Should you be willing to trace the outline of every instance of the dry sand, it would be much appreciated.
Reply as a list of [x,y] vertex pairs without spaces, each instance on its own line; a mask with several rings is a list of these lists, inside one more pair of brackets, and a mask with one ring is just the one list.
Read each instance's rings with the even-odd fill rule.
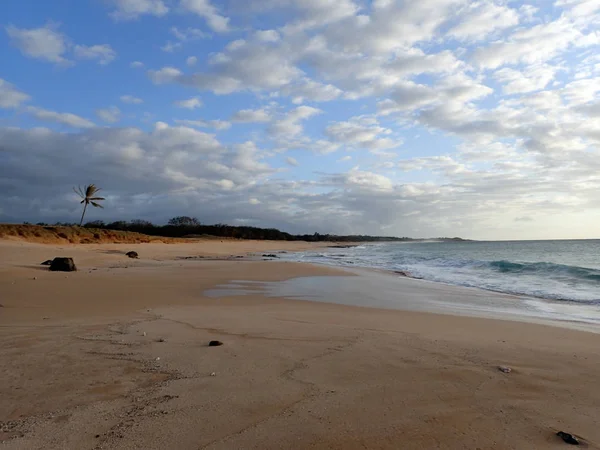
[[[560,429],[584,437],[588,448],[600,449],[600,335],[555,327],[496,320],[364,308],[262,297],[260,290],[249,296],[214,299],[202,297],[203,291],[231,280],[277,280],[310,275],[348,275],[335,269],[274,261],[178,259],[184,257],[228,258],[250,252],[295,251],[312,245],[299,243],[212,241],[193,244],[167,244],[55,246],[0,240],[0,440],[4,449],[553,449],[570,448],[554,435]],[[50,273],[38,263],[56,256],[73,256],[80,270],[75,273]],[[123,256],[130,249],[140,253],[139,261]],[[207,347],[212,338],[225,342],[221,347]],[[497,371],[499,364],[512,367],[511,374]]]

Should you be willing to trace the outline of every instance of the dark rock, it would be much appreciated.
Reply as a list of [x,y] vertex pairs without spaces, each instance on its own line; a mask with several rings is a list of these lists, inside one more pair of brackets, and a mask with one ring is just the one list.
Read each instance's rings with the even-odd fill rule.
[[573,445],[580,445],[579,441],[572,435],[568,433],[562,431],[558,431],[557,436],[561,437],[564,442]]
[[266,258],[277,258],[279,257],[275,254],[263,254],[262,256]]
[[223,345],[223,342],[217,340],[213,340],[209,342],[209,346],[213,347],[214,346],[219,346]]
[[130,251],[126,253],[126,257],[127,256],[130,258],[139,258],[139,256],[137,252],[133,251]]
[[52,260],[47,260],[41,263],[41,265],[43,265],[50,266],[52,262]]
[[77,269],[74,262],[72,258],[68,257],[58,257],[53,259],[48,270],[53,271],[62,271],[67,272],[76,271]]

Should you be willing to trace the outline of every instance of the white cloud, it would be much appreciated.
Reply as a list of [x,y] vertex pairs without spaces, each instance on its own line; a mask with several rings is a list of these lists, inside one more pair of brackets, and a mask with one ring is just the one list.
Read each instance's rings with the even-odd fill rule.
[[519,23],[519,14],[513,9],[504,5],[498,5],[486,0],[484,1],[469,2],[462,13],[459,16],[459,23],[452,28],[447,34],[459,40],[481,40],[489,34],[494,32],[515,26]]
[[211,4],[210,0],[181,0],[181,7],[204,18],[211,29],[216,32],[224,32],[229,30],[229,18],[226,17],[219,14],[217,8]]
[[177,39],[184,42],[190,41],[192,40],[208,38],[209,34],[206,33],[200,29],[192,27],[189,27],[184,29],[180,29],[177,27],[172,27],[170,30],[171,34]]
[[0,108],[17,108],[23,103],[27,101],[32,97],[20,91],[12,84],[0,78]]
[[186,65],[190,67],[191,67],[197,64],[198,58],[194,56],[191,56],[186,59]]
[[299,18],[284,27],[284,33],[295,33],[337,22],[353,16],[359,9],[356,3],[352,0],[288,0],[288,3],[295,8],[298,14]]
[[69,126],[75,128],[90,128],[95,126],[94,123],[86,119],[71,113],[60,113],[37,107],[30,106],[25,110],[40,120],[45,121],[53,122]]
[[344,51],[368,54],[384,54],[410,46],[417,42],[431,39],[440,25],[447,20],[453,7],[462,2],[462,0],[423,0],[416,2],[375,1],[372,6],[370,15],[353,15],[344,20],[329,25],[323,33],[329,43]]
[[74,63],[65,56],[70,52],[74,58],[78,59],[97,60],[99,64],[106,65],[115,59],[117,53],[109,44],[93,45],[89,46],[85,45],[74,45],[68,37],[58,31],[58,25],[50,24],[43,27],[31,29],[20,29],[12,25],[7,26],[6,30],[12,42],[21,52],[29,57],[68,66]]
[[347,162],[352,160],[352,157],[348,155],[338,159],[337,162]]
[[183,44],[179,42],[174,43],[170,41],[169,40],[166,44],[160,47],[162,51],[169,53],[171,53],[178,49],[182,48]]
[[202,106],[202,102],[199,98],[195,97],[194,97],[187,99],[174,102],[175,105],[181,108],[192,109],[198,108]]
[[510,94],[524,93],[533,91],[543,89],[554,79],[556,73],[559,68],[544,64],[530,65],[521,71],[505,67],[496,71],[494,74],[495,79],[504,84],[503,89],[503,93]]
[[271,136],[278,137],[293,137],[302,133],[303,129],[301,122],[308,119],[323,112],[319,109],[307,106],[300,106],[285,114],[281,119],[275,121],[269,126],[268,131]]
[[300,166],[299,165],[299,163],[295,158],[291,157],[287,157],[286,159],[286,163],[291,166],[296,167]]
[[143,100],[134,96],[130,95],[122,95],[120,98],[121,102],[129,104],[139,104],[143,103]]
[[12,25],[6,26],[6,31],[12,42],[21,52],[29,57],[59,64],[70,64],[69,60],[64,56],[68,48],[68,40],[64,34],[60,33],[55,25],[49,24],[44,27],[29,29],[21,29]]
[[97,109],[95,112],[98,117],[102,120],[107,123],[115,123],[119,121],[121,112],[120,112],[119,108],[115,106],[110,107],[105,109]]
[[349,121],[336,122],[326,127],[325,133],[331,140],[357,148],[363,148],[375,150],[387,149],[397,147],[402,144],[402,140],[385,137],[381,137],[391,134],[391,130],[381,127],[374,118],[365,116],[352,117]]
[[181,76],[182,72],[175,68],[171,67],[164,67],[156,71],[152,70],[148,71],[148,74],[151,80],[156,84],[162,84],[172,82]]
[[90,46],[80,45],[76,45],[74,48],[74,53],[77,58],[84,59],[96,59],[100,65],[105,65],[109,63],[115,59],[116,53],[109,44],[104,44],[102,45],[94,45]]
[[165,15],[169,12],[169,8],[165,4],[164,0],[110,0],[116,9],[110,15],[116,20],[132,20],[146,14],[161,17]]
[[210,90],[219,95],[248,90],[254,91],[279,89],[293,82],[302,78],[303,71],[295,66],[291,58],[294,56],[289,49],[257,42],[249,42],[239,39],[229,43],[223,52],[212,54],[208,61],[208,70],[192,74],[173,76],[169,81],[201,89]]
[[569,15],[577,17],[585,16],[589,17],[600,11],[600,4],[595,0],[557,0],[553,3],[555,7],[562,7],[567,9]]
[[597,35],[591,33],[586,36],[583,25],[574,23],[567,16],[562,16],[556,20],[516,31],[504,40],[494,42],[486,46],[479,47],[473,52],[472,59],[479,67],[493,69],[509,64],[525,63],[526,64],[543,63],[551,59],[572,46],[584,46],[591,45],[594,40],[598,41]]
[[255,39],[260,42],[271,43],[278,42],[281,37],[279,33],[275,30],[258,30],[254,32]]
[[343,91],[335,86],[330,84],[324,84],[308,79],[304,79],[296,83],[286,86],[281,90],[285,94],[294,97],[294,103],[302,103],[306,99],[313,101],[320,102],[332,101],[342,95]]
[[353,188],[365,189],[367,191],[390,191],[394,189],[394,184],[391,179],[383,175],[368,171],[363,171],[356,168],[351,169],[348,173],[332,176],[331,179],[334,183],[346,184],[348,187]]
[[133,61],[135,62],[130,63],[130,67],[133,68],[140,68],[144,67],[144,64],[142,62],[138,61]]
[[318,154],[324,155],[332,153],[336,151],[341,147],[340,143],[333,142],[323,139],[319,139],[315,141],[306,146],[306,148]]
[[271,118],[268,112],[263,109],[254,110],[248,109],[237,111],[232,117],[230,121],[240,123],[261,123],[270,122]]
[[187,127],[200,128],[212,128],[218,131],[226,130],[231,127],[231,123],[227,121],[217,120],[204,121],[202,120],[190,120],[176,119],[175,121],[176,123]]
[[222,130],[226,130],[230,128],[231,128],[231,123],[227,121],[221,120],[211,120],[207,123],[213,128],[220,131]]

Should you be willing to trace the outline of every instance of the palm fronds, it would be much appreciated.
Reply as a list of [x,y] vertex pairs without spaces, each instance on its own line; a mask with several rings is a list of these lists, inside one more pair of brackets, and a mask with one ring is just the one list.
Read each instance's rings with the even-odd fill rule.
[[101,189],[94,185],[95,184],[91,184],[83,187],[79,186],[77,188],[73,187],[75,193],[82,198],[80,204],[84,204],[84,207],[80,222],[80,226],[82,225],[84,217],[88,204],[92,204],[93,207],[104,208],[98,201],[104,201],[106,198],[96,196]]

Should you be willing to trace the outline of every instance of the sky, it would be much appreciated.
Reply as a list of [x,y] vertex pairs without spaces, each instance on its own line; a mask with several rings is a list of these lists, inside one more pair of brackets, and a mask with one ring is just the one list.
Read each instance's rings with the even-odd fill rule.
[[0,222],[77,222],[81,208],[72,186],[94,183],[103,189],[105,209],[89,209],[87,220],[149,220],[160,224],[177,215],[195,216],[202,222],[279,228],[294,233],[368,234],[419,237],[455,236],[476,239],[600,238],[600,0],[592,0],[192,0],[7,0],[0,2]]

